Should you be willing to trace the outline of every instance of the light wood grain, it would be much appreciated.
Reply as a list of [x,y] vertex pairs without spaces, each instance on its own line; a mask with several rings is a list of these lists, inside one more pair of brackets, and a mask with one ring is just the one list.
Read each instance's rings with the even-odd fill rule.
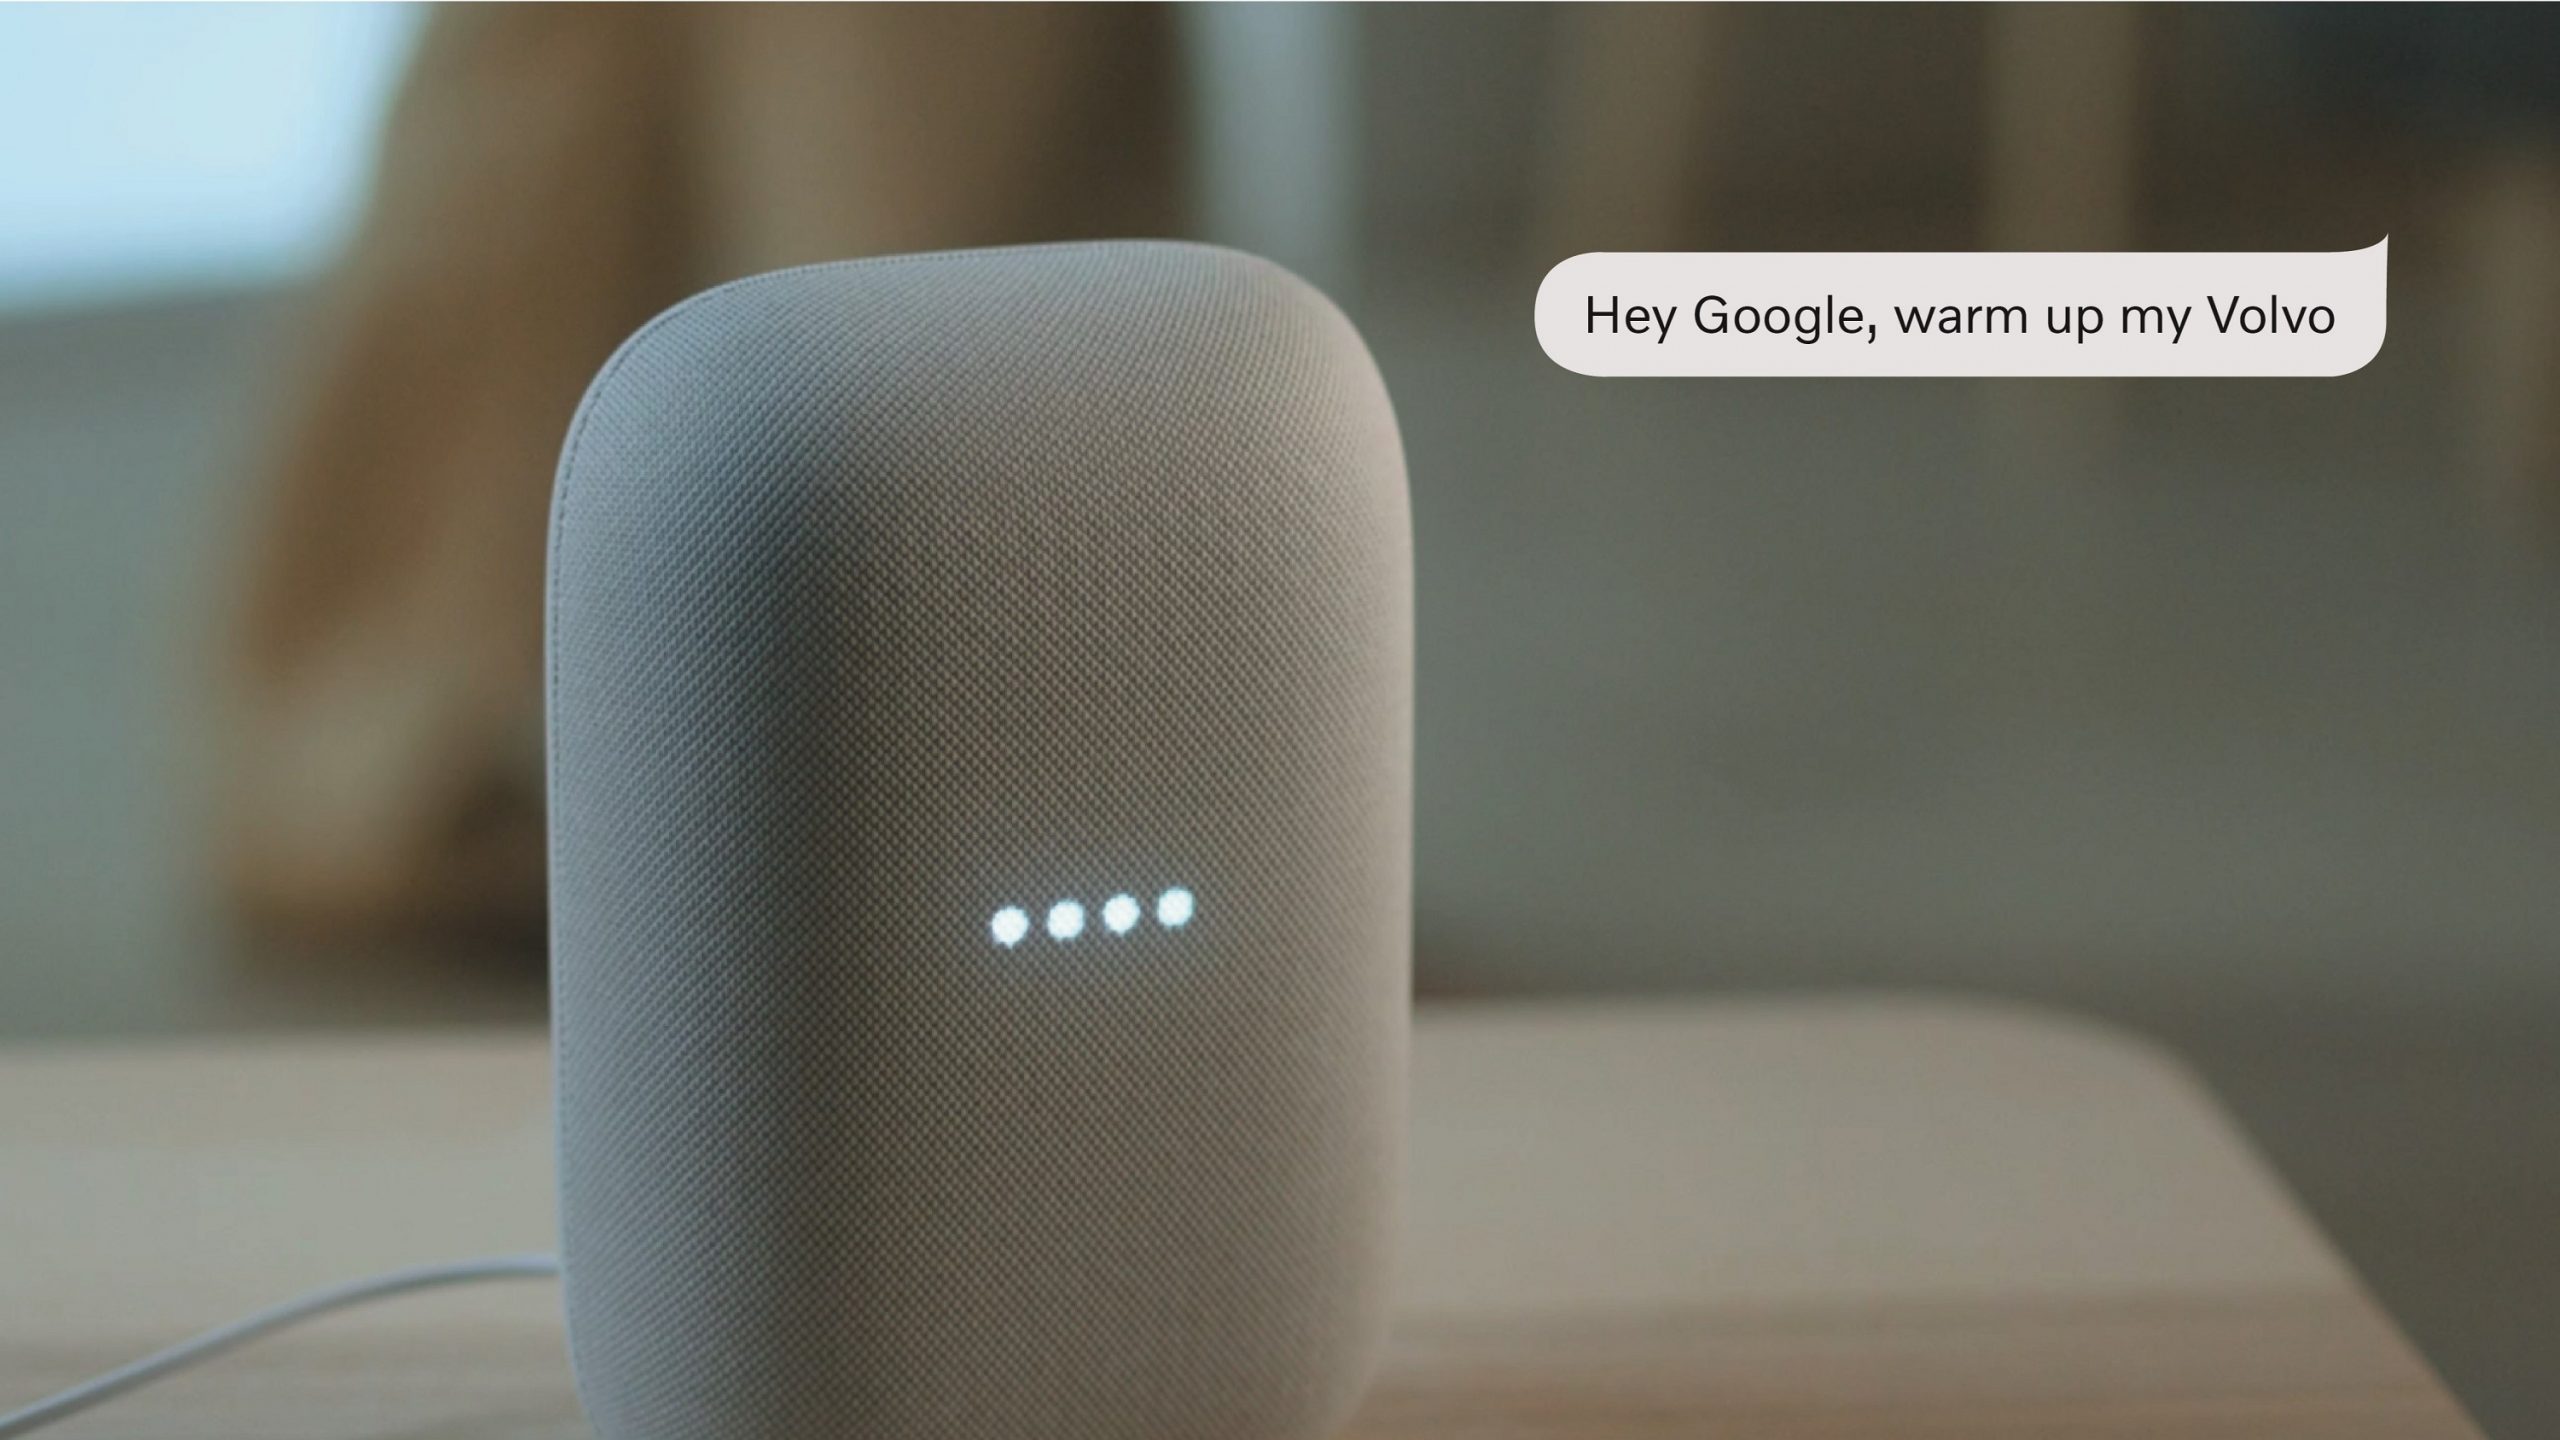
[[[1417,1040],[1413,1194],[1397,1337],[1355,1436],[1652,1437],[2322,1440],[2474,1436],[2459,1409],[2184,1072],[2148,1048],[2068,1020],[2003,1009],[1875,1000],[1766,1004],[1461,1008],[1427,1015]],[[86,1374],[147,1345],[312,1284],[394,1264],[551,1244],[546,1069],[539,1035],[453,1036],[0,1051],[0,1406]],[[418,1297],[281,1338],[67,1424],[63,1437],[525,1437],[581,1435],[550,1287],[536,1283]]]

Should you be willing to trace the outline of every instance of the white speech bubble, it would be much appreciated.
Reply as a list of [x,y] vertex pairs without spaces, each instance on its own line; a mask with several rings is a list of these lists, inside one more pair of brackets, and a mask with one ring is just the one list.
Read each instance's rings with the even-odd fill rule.
[[1592,376],[2339,376],[2360,369],[2378,353],[2386,332],[2388,238],[2364,249],[2339,252],[1592,252],[1565,259],[1546,274],[1535,301],[1536,334],[1549,357],[1567,369]]

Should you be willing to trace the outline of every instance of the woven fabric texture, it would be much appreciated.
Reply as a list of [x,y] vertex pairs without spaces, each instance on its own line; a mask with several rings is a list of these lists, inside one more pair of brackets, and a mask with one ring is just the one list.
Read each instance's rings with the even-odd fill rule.
[[[1273,265],[1210,247],[1133,241],[857,261],[761,275],[693,298],[637,333],[598,377],[571,431],[554,499],[548,633],[554,1002],[566,1300],[581,1397],[603,1437],[1276,1440],[1325,1434],[1357,1400],[1382,1328],[1400,1164],[1409,979],[1410,551],[1402,453],[1384,390],[1360,339],[1329,303]],[[1089,919],[1072,941],[1047,934],[1049,907],[1073,899]],[[1175,886],[1197,898],[1189,924],[1161,924],[1153,901]],[[1126,893],[1145,909],[1125,935],[1102,922],[1105,899]],[[1017,944],[997,944],[990,918],[1011,905],[1032,921]]]

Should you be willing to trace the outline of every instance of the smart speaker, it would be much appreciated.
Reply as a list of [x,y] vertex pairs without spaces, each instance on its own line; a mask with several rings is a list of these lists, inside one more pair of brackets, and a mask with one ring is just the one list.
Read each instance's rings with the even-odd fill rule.
[[560,1211],[571,1354],[584,1407],[602,1439],[1275,1440],[1328,1433],[1357,1401],[1379,1345],[1397,1206],[1409,1009],[1410,541],[1401,446],[1382,381],[1353,327],[1314,290],[1269,263],[1214,247],[1131,241],[922,255],[788,269],[709,290],[649,322],[602,369],[571,426],[553,500],[547,622],[551,888]]

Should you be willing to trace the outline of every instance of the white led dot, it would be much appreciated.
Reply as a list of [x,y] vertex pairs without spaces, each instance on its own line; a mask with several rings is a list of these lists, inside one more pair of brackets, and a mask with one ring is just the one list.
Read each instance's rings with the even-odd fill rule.
[[996,911],[990,923],[991,934],[997,943],[1011,948],[1026,936],[1030,928],[1030,920],[1025,911],[1018,907],[1007,906]]
[[1139,903],[1129,894],[1117,894],[1106,901],[1102,909],[1103,923],[1114,934],[1126,934],[1139,922],[1142,912]]
[[1195,898],[1189,890],[1178,887],[1165,890],[1157,900],[1156,915],[1159,922],[1167,928],[1180,928],[1191,920],[1195,912]]
[[1059,941],[1073,940],[1084,931],[1087,917],[1082,906],[1075,901],[1065,900],[1053,905],[1047,913],[1046,928],[1051,937]]

